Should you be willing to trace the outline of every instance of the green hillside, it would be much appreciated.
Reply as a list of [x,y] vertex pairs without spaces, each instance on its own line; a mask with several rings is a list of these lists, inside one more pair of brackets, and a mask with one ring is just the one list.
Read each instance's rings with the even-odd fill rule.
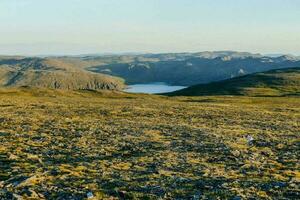
[[300,95],[300,68],[290,68],[288,69],[282,69],[274,70],[266,72],[247,75],[213,83],[196,85],[185,89],[168,94],[172,96],[190,96],[213,95],[235,95],[258,96],[279,96],[296,95]]

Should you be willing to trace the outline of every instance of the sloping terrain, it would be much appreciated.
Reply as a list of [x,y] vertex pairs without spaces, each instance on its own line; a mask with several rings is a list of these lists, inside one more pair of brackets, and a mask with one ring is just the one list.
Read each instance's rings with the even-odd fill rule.
[[226,80],[207,84],[202,84],[189,87],[188,88],[170,93],[169,95],[174,96],[181,95],[185,96],[212,95],[236,95],[259,96],[279,96],[296,95],[300,95],[300,68],[289,68],[287,69],[281,69],[265,72],[247,75]]
[[147,95],[120,94],[110,92],[102,93],[88,91],[38,90],[23,89],[0,90],[0,199],[45,199],[49,200],[84,199],[168,199],[299,199],[300,168],[299,163],[299,143],[300,103],[299,98],[287,97],[260,98],[256,97],[166,97]]
[[244,53],[238,52],[204,52],[200,53],[155,54],[119,56],[89,57],[83,57],[79,59],[90,62],[91,66],[85,68],[92,71],[103,73],[121,77],[126,80],[126,84],[133,84],[155,82],[164,82],[171,85],[181,85],[188,86],[222,80],[253,73],[266,71],[274,69],[298,67],[300,66],[300,62],[299,58],[288,56],[272,57],[268,57],[257,54]]
[[69,62],[65,62],[61,59],[45,58],[2,58],[0,61],[0,86],[5,87],[18,87],[23,86],[38,87],[42,87],[58,89],[66,89],[70,90],[85,89],[90,89],[95,90],[99,89],[120,90],[124,87],[123,81],[119,78],[114,77],[107,75],[89,72],[80,68],[80,67]]
[[[18,57],[0,56],[0,85],[12,86],[29,85],[55,88],[72,89],[84,88],[91,89],[121,89],[123,85],[120,80],[111,76],[122,78],[128,84],[159,82],[164,82],[171,85],[175,85],[190,86],[198,84],[214,82],[253,73],[266,71],[274,69],[285,68],[300,67],[300,58],[289,56],[269,57],[256,54],[228,51],[219,51],[217,52],[181,53],[122,55],[98,55],[52,57],[42,58],[32,58]],[[99,76],[94,74],[100,74]]]

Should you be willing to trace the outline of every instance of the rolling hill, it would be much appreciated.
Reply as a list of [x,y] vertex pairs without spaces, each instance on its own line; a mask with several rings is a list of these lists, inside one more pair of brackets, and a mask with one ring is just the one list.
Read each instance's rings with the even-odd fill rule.
[[167,95],[174,96],[192,96],[215,95],[235,95],[258,96],[281,96],[296,95],[300,95],[300,68],[290,68],[286,69],[282,69],[272,70],[271,71],[252,74],[234,78],[222,81],[205,84],[201,84],[189,87],[185,89],[170,93]]
[[57,89],[66,89],[70,90],[85,89],[90,89],[95,90],[100,89],[119,90],[123,89],[124,85],[122,79],[102,74],[90,72],[82,69],[77,65],[70,62],[66,62],[61,59],[47,58],[34,58],[6,57],[2,57],[0,60],[0,86],[5,87],[19,87],[24,86],[39,87],[43,87]]
[[178,85],[189,86],[223,80],[243,75],[275,69],[296,67],[300,66],[300,58],[289,56],[269,57],[258,54],[245,53],[241,52],[223,51],[217,52],[186,53],[160,54],[129,55],[117,56],[90,56],[80,58],[80,61],[89,62],[91,66],[85,68],[88,70],[120,77],[126,80],[126,84],[136,84],[154,82],[164,82],[171,85]]
[[0,86],[14,87],[25,86],[44,87],[62,89],[98,89],[121,90],[124,86],[124,80],[126,84],[135,84],[157,82],[164,82],[170,85],[176,85],[189,86],[219,81],[254,73],[283,68],[292,68],[300,66],[300,58],[288,55],[275,57],[271,57],[244,52],[224,51],[218,51],[216,52],[183,53],[147,54],[99,55],[93,55],[50,57],[42,57],[0,56]]

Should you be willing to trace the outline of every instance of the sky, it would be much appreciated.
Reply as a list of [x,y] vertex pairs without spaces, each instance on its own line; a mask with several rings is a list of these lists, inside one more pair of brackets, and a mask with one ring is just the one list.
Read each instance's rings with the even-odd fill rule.
[[171,52],[192,52],[222,50],[232,50],[266,54],[278,53],[300,55],[300,0],[294,0],[50,0],[0,0],[0,55],[42,55],[116,53],[123,53],[128,52],[141,53],[150,52],[154,53]]

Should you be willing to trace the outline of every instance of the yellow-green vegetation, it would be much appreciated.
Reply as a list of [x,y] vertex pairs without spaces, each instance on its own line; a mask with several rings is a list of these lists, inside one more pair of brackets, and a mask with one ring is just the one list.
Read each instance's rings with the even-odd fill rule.
[[104,89],[111,90],[122,90],[124,87],[124,81],[119,78],[97,73],[93,73],[85,70],[80,69],[80,62],[76,63],[72,62],[64,62],[63,60],[51,58],[13,58],[14,57],[2,58],[0,57],[0,87],[23,87],[27,86],[32,87],[39,87],[56,89],[73,90],[87,89],[92,90]]
[[0,199],[136,199],[291,199],[299,199],[299,186],[300,178],[299,165],[300,99],[295,97],[275,97],[271,98],[255,97],[166,97],[150,95],[138,95],[109,92],[74,91],[72,92],[24,88],[20,89],[0,89]]

